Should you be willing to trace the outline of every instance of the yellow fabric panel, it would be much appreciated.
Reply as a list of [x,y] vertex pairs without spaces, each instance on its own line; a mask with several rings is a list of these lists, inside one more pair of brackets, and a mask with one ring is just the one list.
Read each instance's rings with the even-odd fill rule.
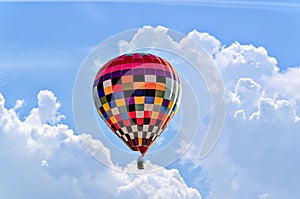
[[157,119],[159,114],[159,112],[157,112],[153,111],[151,117],[151,119]]
[[158,105],[162,105],[163,99],[164,98],[156,97],[155,96],[154,104]]
[[145,96],[135,96],[134,99],[135,104],[144,104],[145,102]]
[[111,120],[114,125],[117,121],[113,115],[110,119]]
[[174,102],[172,101],[170,101],[168,107],[170,109],[172,109],[174,105]]
[[134,83],[133,88],[134,89],[145,89],[145,82],[134,82],[133,85]]
[[125,106],[125,100],[123,99],[117,99],[116,101],[115,99],[117,107],[124,106]]
[[104,110],[106,111],[110,110],[109,104],[107,103],[106,102],[103,106]]

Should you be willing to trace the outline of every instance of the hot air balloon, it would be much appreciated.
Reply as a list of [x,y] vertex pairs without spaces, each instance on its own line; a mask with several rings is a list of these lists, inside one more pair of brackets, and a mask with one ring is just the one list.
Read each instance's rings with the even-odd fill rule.
[[95,78],[93,88],[93,96],[96,108],[100,116],[108,126],[131,150],[140,152],[142,156],[138,160],[137,164],[139,169],[144,168],[142,159],[154,142],[162,133],[166,128],[168,124],[177,111],[181,100],[181,89],[180,80],[178,74],[168,61],[162,58],[152,54],[146,53],[134,53],[122,55],[107,62],[98,72]]

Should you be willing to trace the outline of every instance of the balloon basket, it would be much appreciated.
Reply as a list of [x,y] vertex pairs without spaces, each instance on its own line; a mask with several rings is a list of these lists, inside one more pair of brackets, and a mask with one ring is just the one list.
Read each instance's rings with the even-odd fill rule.
[[140,156],[137,160],[137,168],[140,170],[144,169],[144,161],[142,157]]

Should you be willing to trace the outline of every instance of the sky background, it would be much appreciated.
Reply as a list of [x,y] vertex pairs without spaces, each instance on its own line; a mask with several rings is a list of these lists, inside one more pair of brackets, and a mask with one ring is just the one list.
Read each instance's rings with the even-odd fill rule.
[[[300,137],[300,70],[299,65],[300,5],[295,1],[212,1],[195,1],[170,3],[169,1],[157,1],[152,3],[130,2],[54,2],[38,3],[20,2],[16,3],[0,2],[0,174],[0,198],[7,198],[178,198],[247,198],[267,199],[298,198],[300,192],[297,186],[299,182],[300,151],[298,146]],[[82,62],[96,45],[115,34],[127,29],[143,28],[158,36],[165,36],[167,28],[179,31],[200,44],[214,61],[223,79],[226,96],[226,119],[221,138],[211,154],[202,161],[195,157],[201,141],[196,141],[182,158],[167,167],[153,173],[139,175],[116,171],[102,165],[86,152],[77,135],[72,113],[72,91],[77,72]],[[119,167],[111,161],[110,150],[100,142],[84,135],[93,145],[99,156],[105,157],[112,167]],[[127,166],[128,170],[135,169],[135,161]],[[147,162],[147,168],[154,168],[159,166]]]

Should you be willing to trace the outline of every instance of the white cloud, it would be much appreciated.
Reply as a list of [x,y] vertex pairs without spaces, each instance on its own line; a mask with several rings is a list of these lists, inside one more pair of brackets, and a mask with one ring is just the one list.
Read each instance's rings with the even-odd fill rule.
[[[119,48],[121,53],[127,52],[127,51],[138,48],[141,46],[151,46],[159,48],[159,47],[164,46],[168,46],[169,49],[174,49],[179,48],[179,47],[178,43],[174,42],[172,38],[167,34],[168,32],[168,28],[162,26],[158,26],[155,28],[150,27],[152,26],[144,26],[143,28],[139,29],[130,42],[123,40],[122,39],[119,43]],[[160,42],[155,42],[158,41]]]
[[211,55],[212,55],[212,57],[217,53],[218,53],[221,48],[221,44],[219,40],[212,36],[207,33],[201,33],[196,30],[194,30],[189,33],[188,33],[187,37],[195,41]]
[[[5,106],[5,97],[0,92],[0,141],[1,147],[0,158],[3,163],[0,166],[1,173],[0,184],[1,197],[6,198],[75,198],[96,198],[100,197],[105,198],[197,198],[201,198],[200,193],[196,189],[188,187],[176,169],[169,170],[161,168],[155,172],[143,174],[138,174],[122,172],[117,171],[104,166],[91,157],[85,150],[81,143],[79,138],[67,125],[59,123],[61,116],[58,111],[61,105],[54,94],[51,91],[45,90],[38,93],[38,107],[32,109],[30,113],[24,121],[20,120],[17,111],[20,106],[22,101],[17,101],[15,107],[9,110]],[[105,157],[112,167],[118,167],[110,161],[110,151],[99,141],[93,139],[89,134],[82,134],[85,138],[94,147],[93,155]],[[136,163],[134,161],[124,169],[130,170],[136,170]],[[146,168],[156,167],[148,161],[146,164]]]
[[[165,170],[167,169],[159,169],[154,175],[153,173],[143,174],[137,178],[133,178],[130,174],[130,183],[119,187],[118,190],[120,193],[124,193],[129,196],[132,195],[140,196],[137,198],[142,198],[142,195],[146,195],[150,199],[169,198],[171,199],[176,198],[180,199],[181,198],[201,198],[199,193],[196,189],[188,188],[183,179],[180,175],[178,169]],[[136,170],[136,165],[133,161],[133,163],[127,166],[132,168],[125,168],[132,170],[132,169]],[[146,162],[145,167],[153,167],[150,162]]]
[[234,114],[234,118],[237,118],[245,120],[246,118],[246,114],[244,110],[242,109],[237,110]]
[[259,99],[262,94],[261,87],[261,85],[254,81],[254,80],[250,78],[246,78],[240,77],[242,78],[239,78],[235,86],[234,92],[232,91],[228,91],[229,100],[236,106],[238,110],[236,111],[243,110],[245,117],[250,114],[254,112],[257,108],[257,103]]
[[267,78],[263,79],[265,84],[274,92],[279,92],[282,94],[286,95],[290,98],[294,98],[295,99],[300,100],[300,77],[299,79],[300,73],[300,67],[296,67],[294,68],[290,68],[286,71],[282,73],[276,73],[271,77],[273,78]]
[[[298,158],[300,154],[297,141],[300,137],[299,115],[300,111],[299,100],[299,87],[300,71],[297,67],[289,69],[283,73],[279,71],[276,59],[268,55],[268,51],[263,47],[256,47],[250,44],[246,45],[235,42],[227,47],[222,45],[217,39],[206,33],[200,33],[194,30],[188,36],[196,41],[211,55],[221,72],[227,94],[227,116],[223,134],[215,149],[205,160],[200,161],[195,155],[199,149],[199,140],[195,141],[187,154],[182,158],[181,163],[187,165],[190,161],[197,168],[201,167],[203,174],[198,174],[206,177],[209,181],[210,192],[207,198],[279,198],[297,198],[300,194],[296,186],[299,182],[300,176],[297,168],[300,164]],[[168,38],[166,29],[162,27],[152,28],[147,26],[137,34],[143,41],[154,42],[150,38],[157,38],[159,34],[164,40],[164,45],[168,45],[175,49],[180,48],[190,52],[189,45],[183,40],[175,45],[173,41]],[[121,48],[125,51],[135,47],[138,37],[129,42],[121,43]],[[150,43],[155,46],[158,44]],[[192,55],[188,57],[193,59]]]
[[[227,47],[222,46],[218,40],[206,33],[200,33],[194,30],[188,36],[200,44],[211,56],[221,71],[226,88],[228,101],[227,106],[227,118],[223,136],[210,156],[203,161],[199,161],[195,155],[199,149],[199,140],[195,141],[187,154],[182,159],[181,163],[186,165],[190,161],[194,164],[194,168],[201,167],[210,183],[210,192],[207,198],[271,198],[294,198],[300,193],[293,184],[298,183],[300,178],[295,165],[300,165],[299,161],[295,159],[300,153],[295,140],[299,139],[299,101],[298,95],[300,74],[298,68],[289,69],[286,73],[281,73],[278,68],[276,59],[269,56],[266,48],[250,45],[243,45],[237,42]],[[148,32],[159,34],[175,48],[183,48],[188,49],[188,45],[181,41],[178,46],[164,34],[168,34],[163,27],[155,28],[147,27]],[[132,43],[122,43],[121,49],[129,49],[138,40],[132,40]],[[148,41],[146,36],[141,29],[138,35]],[[291,176],[290,180],[281,180],[284,175]]]
[[259,194],[259,199],[265,199],[269,198],[269,194],[266,192],[264,193],[260,195]]
[[263,77],[267,78],[273,75],[273,73],[278,72],[277,62],[275,58],[269,56],[267,50],[262,47],[256,47],[252,45],[243,45],[237,42],[236,42],[227,47],[223,47],[215,56],[215,62],[222,73],[222,76],[227,87],[232,87],[237,80],[242,77],[245,78],[252,78],[255,82],[259,82]]
[[248,118],[251,120],[259,120],[270,123],[275,122],[281,122],[286,123],[297,122],[298,120],[298,116],[296,115],[295,106],[294,102],[292,101],[280,99],[279,100],[268,98],[260,98],[258,104],[258,108],[257,112],[252,113],[252,115]]
[[[228,100],[226,124],[221,138],[212,153],[204,160],[199,160],[195,155],[199,149],[199,140],[195,141],[189,151],[181,160],[182,164],[194,163],[191,169],[202,168],[196,179],[200,182],[200,187],[208,184],[201,184],[202,180],[209,184],[209,193],[207,198],[253,198],[266,199],[297,198],[300,194],[298,187],[300,178],[298,170],[300,166],[299,134],[300,126],[299,86],[300,72],[299,67],[291,68],[283,73],[278,70],[276,59],[269,56],[266,48],[249,45],[243,45],[237,42],[227,47],[223,46],[218,40],[209,34],[193,31],[188,35],[205,48],[208,53],[214,54],[214,60],[222,72]],[[40,195],[33,195],[34,190],[38,190],[49,198],[55,198],[54,193],[61,193],[61,198],[92,198],[100,195],[106,198],[127,198],[131,197],[142,198],[160,198],[162,193],[177,198],[200,198],[199,192],[195,189],[188,187],[177,170],[168,170],[163,168],[155,173],[141,175],[118,172],[104,167],[87,155],[79,143],[79,139],[67,125],[58,123],[61,117],[58,111],[60,104],[52,93],[45,91],[38,95],[39,107],[33,109],[28,117],[23,122],[19,118],[17,112],[22,103],[18,102],[13,110],[4,107],[5,98],[0,93],[0,146],[4,149],[0,151],[0,159],[7,164],[1,164],[0,169],[4,173],[0,181],[0,195],[7,198],[32,198]],[[165,44],[174,48],[188,48],[188,43],[175,44],[167,35],[167,29],[161,26],[157,28],[145,27],[139,31],[139,36],[155,38],[163,36]],[[103,144],[86,135],[82,135],[89,139],[95,150],[95,155],[105,157],[109,163],[111,153]],[[126,51],[136,44],[122,41],[120,45],[122,51]],[[132,171],[136,171],[136,166],[134,161],[123,169]],[[41,114],[45,111],[42,105],[51,107],[51,111],[41,118]],[[146,161],[146,168],[158,167]],[[32,181],[29,186],[27,181],[32,179],[32,175],[36,181]]]
[[49,166],[47,161],[46,160],[42,160],[41,165],[43,167],[48,167]]
[[19,109],[23,106],[24,100],[17,100],[15,106],[14,105],[14,110],[18,110]]
[[26,119],[26,123],[35,124],[45,124],[43,123],[55,124],[65,117],[57,112],[61,105],[61,103],[57,101],[57,99],[51,91],[47,90],[44,90],[39,92],[37,97],[38,99],[38,108],[36,108],[32,109],[31,113]]
[[[299,100],[298,96],[300,73],[297,67],[289,69],[283,74],[278,69],[276,59],[267,55],[267,50],[262,47],[256,47],[252,45],[242,45],[236,42],[228,47],[223,47],[215,56],[216,63],[222,72],[228,95],[227,118],[223,136],[218,146],[208,158],[205,162],[200,165],[207,169],[208,176],[215,179],[211,182],[212,190],[209,198],[222,198],[225,194],[227,198],[296,198],[300,193],[292,183],[299,183],[299,176],[294,165],[299,165],[299,161],[295,159],[300,153],[295,140],[299,139],[298,133],[300,129],[299,122]],[[225,184],[237,185],[235,190],[231,192],[229,187],[223,185]],[[294,176],[289,179],[282,176]],[[219,164],[214,163],[217,158]]]

